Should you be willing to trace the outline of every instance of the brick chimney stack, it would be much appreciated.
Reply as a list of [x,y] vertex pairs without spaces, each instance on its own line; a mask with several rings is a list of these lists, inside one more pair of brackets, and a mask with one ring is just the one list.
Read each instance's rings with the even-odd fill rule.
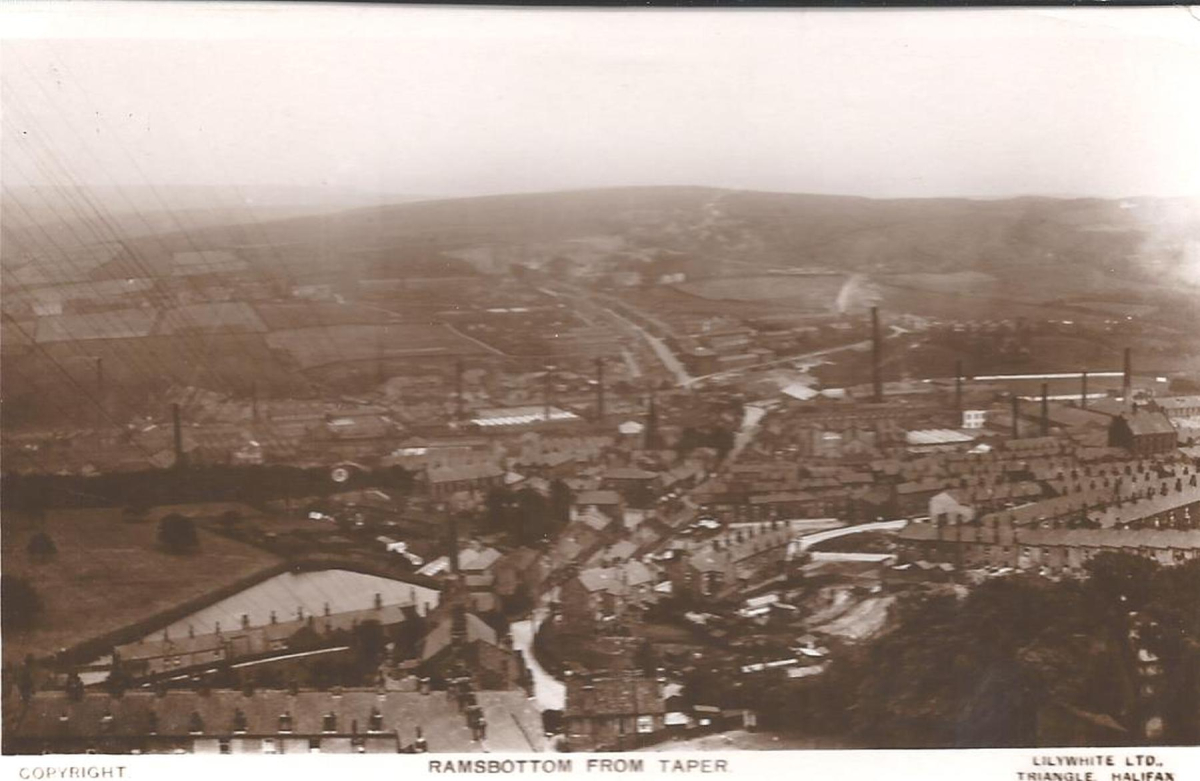
[[1131,401],[1132,397],[1132,353],[1131,348],[1126,347],[1124,351],[1123,384],[1123,401],[1127,403]]
[[955,372],[955,399],[956,409],[961,412],[963,408],[963,364],[961,359],[956,361]]
[[878,307],[871,307],[872,344],[872,367],[873,401],[880,404],[883,400],[882,361],[882,338],[881,334]]
[[1049,433],[1049,416],[1048,383],[1042,383],[1041,390],[1041,414],[1040,423],[1042,436],[1047,436]]

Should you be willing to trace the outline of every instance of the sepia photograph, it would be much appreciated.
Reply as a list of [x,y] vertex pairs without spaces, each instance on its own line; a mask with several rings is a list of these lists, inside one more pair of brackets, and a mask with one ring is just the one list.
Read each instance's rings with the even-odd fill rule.
[[[420,773],[525,771],[433,755],[540,755],[535,771],[673,769],[652,752],[687,752],[681,772],[728,772],[713,752],[971,749],[1036,749],[1011,781],[1174,781],[1180,767],[1103,752],[1200,747],[1200,13],[1195,8],[619,9],[280,3],[33,2],[0,7],[0,595],[3,667],[2,748],[5,755],[425,754]],[[26,763],[20,779],[78,777]],[[621,752],[604,765],[569,755]]]

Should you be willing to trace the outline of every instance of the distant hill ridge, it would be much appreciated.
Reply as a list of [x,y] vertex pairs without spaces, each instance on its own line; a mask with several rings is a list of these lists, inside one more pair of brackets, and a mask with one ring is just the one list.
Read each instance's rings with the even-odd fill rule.
[[1064,296],[1086,288],[1101,276],[1170,284],[1192,272],[1200,283],[1200,268],[1191,269],[1200,240],[1200,199],[1120,199],[1024,197],[999,200],[944,198],[879,200],[864,197],[762,192],[686,186],[646,186],[417,201],[271,219],[253,218],[236,224],[198,225],[130,240],[131,249],[144,259],[197,249],[228,249],[277,264],[352,263],[359,259],[395,256],[430,263],[465,258],[484,271],[504,272],[513,262],[539,265],[562,255],[580,265],[651,259],[666,253],[689,257],[693,271],[715,273],[809,266],[873,274],[976,271],[1010,282],[1064,285]]

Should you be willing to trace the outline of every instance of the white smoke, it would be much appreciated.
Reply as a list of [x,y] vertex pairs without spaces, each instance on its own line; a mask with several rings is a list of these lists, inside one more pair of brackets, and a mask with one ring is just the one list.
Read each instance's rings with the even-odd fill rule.
[[882,295],[877,286],[865,275],[856,273],[849,276],[838,292],[835,301],[836,311],[840,314],[847,314],[861,312],[880,303]]

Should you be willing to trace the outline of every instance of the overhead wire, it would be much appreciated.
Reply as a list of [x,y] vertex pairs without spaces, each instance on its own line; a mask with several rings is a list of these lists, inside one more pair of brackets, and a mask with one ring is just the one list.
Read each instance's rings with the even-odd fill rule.
[[[212,340],[208,338],[207,328],[193,320],[194,330],[199,332],[204,349],[199,354],[190,342],[186,333],[175,333],[179,338],[179,344],[189,355],[197,371],[203,366],[207,368],[209,376],[220,386],[228,383],[228,377],[210,363]],[[104,223],[121,243],[138,269],[138,273],[150,278],[170,278],[174,282],[179,282],[173,275],[157,274],[131,245],[137,245],[143,240],[121,241],[119,230],[111,225],[96,205],[87,196],[87,190],[76,184],[76,188],[98,219]],[[153,184],[147,180],[148,189],[171,220],[177,231],[193,252],[198,254],[201,259],[201,265],[213,271],[212,265],[204,259],[204,254],[196,245],[182,219],[169,208]],[[162,252],[169,253],[160,231],[156,231],[140,211],[124,194],[120,187],[116,192],[123,197],[131,213],[141,219],[149,238],[157,241]],[[246,347],[234,341],[234,346],[241,351],[250,365],[254,365],[262,358],[249,352]],[[130,159],[131,167],[145,178],[144,172],[127,150],[123,150]],[[177,308],[168,311],[180,316],[187,325],[189,319],[185,310]],[[80,137],[68,119],[63,123]],[[183,284],[195,286],[195,282],[189,278]],[[217,329],[225,322],[222,317]],[[84,146],[90,153],[90,149],[85,141]],[[37,82],[35,76],[26,73]]]
[[[200,252],[193,241],[190,233],[183,225],[181,220],[162,198],[154,184],[149,179],[134,156],[126,149],[122,147],[132,169],[137,172],[145,182],[149,191],[160,207],[171,219],[193,252]],[[83,100],[90,103],[91,100],[78,84],[64,58],[56,53],[53,46],[48,44],[50,52],[55,54],[58,65],[69,78],[65,81],[78,89]],[[235,344],[253,365],[257,364],[256,356],[250,354],[244,346],[239,345]],[[278,255],[274,242],[267,241],[265,245]],[[106,122],[104,113],[97,111],[95,113],[101,123]],[[211,349],[212,340],[204,338],[206,352]],[[252,221],[256,221],[252,211],[248,214]],[[327,340],[331,337],[326,333],[320,335]],[[262,337],[264,344],[268,342],[267,337]],[[284,265],[280,262],[280,268]]]
[[[112,226],[95,204],[88,203],[94,213],[94,220],[90,220],[80,213],[78,206],[69,199],[66,199],[78,221],[89,226],[99,245],[109,244],[98,231],[97,222],[109,228],[109,232],[120,245],[126,247],[127,256],[137,268],[137,272],[145,278],[159,278],[163,276],[150,269],[147,263],[123,241],[121,241],[119,229]],[[10,199],[11,205],[16,205],[18,210],[23,211],[26,219],[35,228],[41,229],[43,239],[58,252],[66,264],[75,266],[73,277],[77,277],[78,283],[88,284],[88,274],[72,262],[71,252],[60,246],[34,216],[30,215],[18,198],[14,197]],[[47,199],[46,206],[56,214],[80,247],[89,247],[92,243],[80,237],[77,228],[61,214],[61,210]],[[140,364],[140,371],[147,377],[154,377],[156,373],[161,375],[161,366],[147,368],[144,360],[130,356],[130,363],[134,365]],[[41,170],[44,177],[53,182],[56,178],[53,172],[49,172],[35,156],[35,162]],[[112,324],[113,313],[96,313],[101,322],[105,320]],[[74,192],[86,192],[74,182],[70,182]],[[60,192],[68,192],[68,186],[59,182]],[[220,373],[209,370],[212,377],[220,378]],[[178,345],[186,350],[191,350],[186,342]],[[47,350],[42,347],[41,352],[48,355]],[[75,336],[67,329],[67,336]],[[192,349],[192,359],[197,359]],[[95,291],[94,283],[91,283],[93,293]],[[119,343],[125,340],[115,340]],[[35,256],[34,263],[38,262]],[[199,360],[204,360],[202,355]]]

